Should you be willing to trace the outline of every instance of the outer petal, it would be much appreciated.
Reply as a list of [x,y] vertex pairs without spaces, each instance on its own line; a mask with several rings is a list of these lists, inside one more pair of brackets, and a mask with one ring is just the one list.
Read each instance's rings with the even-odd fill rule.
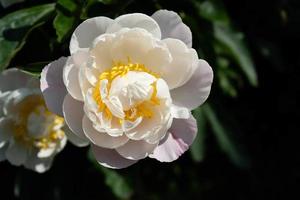
[[169,38],[173,38],[178,39],[184,42],[188,47],[192,47],[192,34],[190,28],[182,22],[182,20],[178,14],[172,11],[164,10],[159,10],[152,15],[152,17],[159,25],[161,30],[162,38],[162,39]]
[[93,125],[91,121],[85,116],[83,119],[83,129],[86,136],[92,143],[100,147],[107,148],[111,149],[116,148],[125,144],[129,139],[125,134],[119,137],[113,137],[109,135],[106,133],[99,132],[93,128]]
[[67,58],[63,57],[61,57],[61,58],[47,65],[43,70],[41,74],[41,87],[40,85],[47,106],[49,110],[58,115],[63,116],[62,110],[62,106],[64,98],[67,92],[67,91],[63,82],[63,68],[66,62]]
[[71,38],[70,45],[70,51],[73,55],[76,51],[81,50],[85,50],[92,46],[92,43],[95,38],[102,34],[106,32],[108,26],[113,23],[113,20],[109,18],[105,17],[94,17],[96,18],[91,18],[86,20],[79,25],[75,30]]
[[158,145],[156,144],[150,144],[143,140],[137,140],[139,141],[131,140],[124,145],[116,149],[117,152],[122,156],[128,159],[135,160],[137,160],[142,159],[146,157],[151,153],[152,153],[155,148]]
[[197,124],[195,119],[191,116],[192,117],[186,120],[182,119],[174,119],[172,126],[169,131],[169,133],[166,137],[159,145],[149,157],[154,158],[162,162],[171,162],[175,160],[187,150],[194,140],[196,136],[197,132]]
[[83,100],[83,98],[80,85],[79,82],[79,69],[83,63],[87,61],[88,57],[88,54],[85,52],[79,51],[70,57],[69,57],[64,67],[63,72],[63,80],[66,87],[66,88],[71,96],[75,99],[81,101]]
[[66,123],[72,132],[82,139],[84,139],[86,138],[83,131],[82,126],[82,121],[84,114],[83,107],[83,103],[74,99],[68,94],[65,98],[63,104],[63,113],[65,120]]
[[11,140],[7,149],[5,153],[7,159],[10,163],[14,165],[19,166],[24,163],[25,163],[26,160],[28,155],[28,150],[22,145],[18,143],[14,140]]
[[78,147],[84,147],[89,145],[91,143],[86,139],[84,139],[79,137],[71,131],[68,127],[64,127],[64,131],[66,135],[68,140],[74,145]]
[[12,68],[10,69],[4,70],[0,76],[0,91],[2,92],[9,91],[21,88],[27,87],[32,88],[38,86],[38,79],[37,79],[26,73],[16,68]]
[[107,33],[111,33],[116,32],[122,29],[123,28],[142,28],[146,30],[152,34],[155,37],[159,39],[161,39],[161,33],[160,28],[156,21],[154,20],[150,17],[144,14],[138,13],[134,13],[132,14],[128,14],[120,16],[114,20],[114,23],[110,26],[108,27],[107,32]]
[[0,118],[0,143],[4,141],[8,141],[11,138],[12,134],[12,128],[13,122],[10,120],[6,118]]
[[137,160],[130,160],[125,158],[118,154],[115,150],[107,149],[95,146],[94,144],[92,147],[92,148],[94,155],[99,164],[100,164],[106,167],[111,168],[118,169],[125,168],[137,162]]
[[196,70],[193,75],[188,82],[184,85],[171,91],[171,95],[173,100],[173,103],[182,106],[189,108],[191,110],[196,108],[205,102],[206,99],[208,98],[213,80],[213,72],[211,68],[207,62],[203,60],[199,60],[198,66]]
[[0,142],[0,162],[6,160],[6,158],[5,153],[8,146],[8,143],[6,142]]
[[173,89],[181,86],[187,82],[189,80],[196,69],[197,68],[198,58],[197,52],[193,49],[189,48],[181,41],[177,39],[173,39],[169,38],[163,40],[168,47],[171,54],[173,58],[172,62],[168,65],[163,67],[162,69],[163,75],[162,73],[162,78],[167,82],[170,89]]

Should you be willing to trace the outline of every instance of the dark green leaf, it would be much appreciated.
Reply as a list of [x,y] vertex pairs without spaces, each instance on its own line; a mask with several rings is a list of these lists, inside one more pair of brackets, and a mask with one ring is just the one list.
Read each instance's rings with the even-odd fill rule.
[[68,16],[64,14],[60,11],[57,11],[57,15],[54,20],[53,24],[55,29],[56,29],[57,38],[58,42],[62,42],[65,38],[69,36],[71,33],[75,24],[76,18],[73,16]]
[[38,6],[17,11],[7,15],[0,19],[0,71],[6,68],[9,64],[11,60],[22,47],[24,46],[26,38],[31,31],[46,21],[49,16],[53,13],[54,9],[54,4],[47,4]]
[[225,128],[221,122],[217,117],[213,109],[207,104],[203,106],[202,107],[204,112],[215,136],[220,147],[228,156],[233,163],[238,166],[242,168],[246,168],[249,166],[249,162],[248,158],[244,155],[235,142],[232,137],[232,134],[227,130]]
[[248,80],[253,86],[257,86],[258,82],[255,68],[249,52],[246,46],[241,33],[235,32],[230,28],[226,26],[218,24],[214,24],[214,34],[217,41],[223,45],[226,50],[226,51],[237,63],[245,74]]
[[97,162],[94,158],[91,151],[89,151],[88,156],[89,160],[93,163],[96,169],[104,175],[105,179],[105,184],[111,189],[113,194],[117,197],[121,199],[127,199],[133,194],[133,190],[132,186],[128,183],[127,179],[115,171],[114,170],[103,167],[99,164]]
[[197,121],[198,131],[197,136],[191,147],[191,154],[194,161],[199,162],[203,161],[205,154],[205,146],[206,130],[206,121],[205,116],[202,109],[200,108],[198,108],[193,111],[193,115]]

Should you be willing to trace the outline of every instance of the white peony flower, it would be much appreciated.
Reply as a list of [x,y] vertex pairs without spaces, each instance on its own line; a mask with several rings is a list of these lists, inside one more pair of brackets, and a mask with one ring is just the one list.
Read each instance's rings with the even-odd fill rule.
[[7,160],[14,165],[23,165],[27,168],[34,170],[41,173],[47,170],[50,166],[55,155],[63,149],[66,143],[66,137],[63,129],[64,123],[64,119],[50,112],[46,106],[41,92],[39,86],[39,80],[17,69],[9,69],[4,71],[0,76],[0,161]]
[[199,60],[196,50],[192,49],[192,36],[190,30],[176,13],[164,10],[160,10],[150,17],[139,13],[122,15],[114,20],[106,17],[97,17],[86,20],[78,26],[72,36],[70,43],[71,56],[67,58],[62,58],[49,64],[42,72],[41,86],[48,108],[52,111],[64,117],[68,126],[78,137],[91,143],[94,154],[99,163],[107,167],[116,168],[123,168],[133,164],[146,157],[154,158],[163,162],[170,162],[176,159],[187,150],[192,143],[197,133],[196,121],[191,114],[191,110],[202,104],[208,98],[213,78],[213,73],[211,68],[205,60]]

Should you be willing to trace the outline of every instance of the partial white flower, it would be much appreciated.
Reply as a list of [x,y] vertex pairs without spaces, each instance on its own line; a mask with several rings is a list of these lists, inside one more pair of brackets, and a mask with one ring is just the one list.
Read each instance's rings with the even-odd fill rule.
[[199,59],[196,51],[192,47],[192,35],[190,30],[175,12],[160,10],[151,17],[138,13],[123,15],[113,20],[106,17],[99,17],[88,19],[78,26],[72,36],[70,43],[71,56],[67,58],[61,58],[45,67],[42,73],[41,86],[48,108],[52,111],[64,117],[68,126],[79,139],[91,142],[95,156],[99,163],[107,167],[116,168],[123,168],[133,164],[146,157],[151,157],[163,162],[170,162],[176,159],[187,150],[192,143],[197,133],[196,121],[191,114],[191,110],[202,104],[208,98],[213,78],[213,71],[206,61]]
[[66,143],[66,138],[64,128],[64,119],[61,117],[54,114],[47,109],[41,92],[39,86],[39,80],[17,69],[9,69],[2,72],[0,76],[0,161],[7,160],[12,164],[18,166],[23,165],[27,168],[34,170],[41,173],[50,168],[54,156],[63,149]]

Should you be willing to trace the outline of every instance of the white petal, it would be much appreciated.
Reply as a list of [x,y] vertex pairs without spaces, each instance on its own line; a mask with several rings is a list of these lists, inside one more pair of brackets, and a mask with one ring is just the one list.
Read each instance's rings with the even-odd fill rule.
[[66,87],[66,88],[71,96],[75,99],[81,101],[83,101],[83,98],[80,85],[79,82],[79,70],[81,66],[82,68],[83,63],[87,61],[87,53],[85,52],[79,51],[69,57],[63,69],[63,80]]
[[123,28],[142,28],[146,30],[152,34],[155,37],[159,39],[161,38],[161,32],[159,26],[155,20],[154,20],[150,17],[144,14],[138,13],[134,13],[132,14],[128,14],[120,16],[114,20],[114,23],[109,26],[107,30],[107,33],[113,33]]
[[192,34],[190,28],[182,22],[182,20],[178,14],[172,11],[164,10],[159,10],[152,15],[152,18],[159,24],[161,31],[162,36],[161,37],[162,39],[169,38],[173,38],[178,39],[184,42],[188,47],[192,47]]
[[137,162],[137,160],[130,160],[123,157],[114,150],[110,149],[107,149],[95,146],[94,144],[92,147],[92,148],[94,155],[99,164],[103,165],[105,167],[116,169],[126,168],[127,167]]
[[27,159],[24,165],[27,169],[30,169],[35,171],[39,173],[43,173],[50,169],[54,157],[42,158],[38,158],[37,156],[37,152],[34,150],[32,150],[29,154]]
[[50,147],[52,148],[41,149],[39,150],[36,156],[39,158],[48,158],[52,156],[55,152],[56,148],[55,150],[55,147]]
[[174,105],[172,105],[171,108],[171,114],[173,118],[189,119],[187,118],[189,118],[191,114],[189,110],[187,108]]
[[79,137],[83,139],[85,139],[85,136],[83,132],[82,125],[82,121],[84,114],[83,107],[83,103],[74,99],[68,94],[65,98],[64,100],[63,107],[63,112],[66,124],[67,124],[71,131]]
[[4,115],[3,111],[3,107],[5,102],[7,98],[10,94],[12,92],[8,91],[3,93],[2,94],[0,90],[0,118]]
[[62,110],[62,106],[64,98],[67,92],[67,91],[63,82],[63,68],[66,62],[67,58],[63,57],[61,57],[61,58],[47,65],[43,70],[41,74],[41,83],[40,87],[44,97],[47,106],[50,111],[56,114],[61,116],[63,115]]
[[26,160],[28,155],[28,151],[25,147],[24,145],[18,143],[14,140],[11,140],[7,149],[5,153],[7,159],[10,163],[14,165],[19,166],[22,164],[24,164]]
[[5,153],[8,146],[8,143],[6,142],[0,142],[0,162],[6,160],[6,158]]
[[193,49],[188,48],[183,42],[177,39],[173,39],[169,38],[163,40],[168,47],[173,59],[171,63],[168,66],[164,66],[162,69],[163,73],[162,78],[167,82],[170,89],[173,89],[181,86],[188,81],[196,69],[198,61],[198,57],[197,52]]
[[0,78],[0,91],[3,92],[10,91],[21,88],[27,88],[25,87],[32,88],[37,88],[39,84],[39,80],[36,78],[35,78],[27,73],[24,72],[19,69],[15,68],[12,68],[5,70],[1,73]]
[[208,97],[210,93],[211,87],[213,80],[213,72],[211,68],[207,62],[203,60],[199,60],[198,68],[196,70],[188,82],[182,86],[173,90],[171,90],[171,94],[173,101],[173,103],[177,105],[186,107],[191,110],[196,108],[205,102],[205,101]]
[[133,160],[137,160],[142,159],[146,157],[151,153],[152,153],[155,148],[156,148],[157,144],[150,144],[142,140],[134,141],[135,140],[130,140],[124,145],[116,149],[116,150],[119,154],[125,158]]
[[85,50],[91,47],[92,45],[93,40],[100,35],[106,32],[107,27],[113,22],[113,20],[109,18],[105,17],[94,17],[96,18],[91,18],[86,20],[83,22],[77,27],[72,35],[70,43],[70,51],[73,55],[76,51],[81,50]]
[[88,140],[86,139],[82,139],[84,138],[79,137],[71,131],[68,127],[64,127],[64,129],[63,129],[65,133],[68,140],[74,145],[78,147],[84,147],[89,145],[90,144]]
[[100,147],[107,148],[111,149],[116,148],[123,145],[129,140],[125,135],[118,137],[113,137],[103,132],[99,132],[94,129],[93,126],[92,122],[86,117],[84,117],[83,120],[83,129],[86,136],[92,143]]

